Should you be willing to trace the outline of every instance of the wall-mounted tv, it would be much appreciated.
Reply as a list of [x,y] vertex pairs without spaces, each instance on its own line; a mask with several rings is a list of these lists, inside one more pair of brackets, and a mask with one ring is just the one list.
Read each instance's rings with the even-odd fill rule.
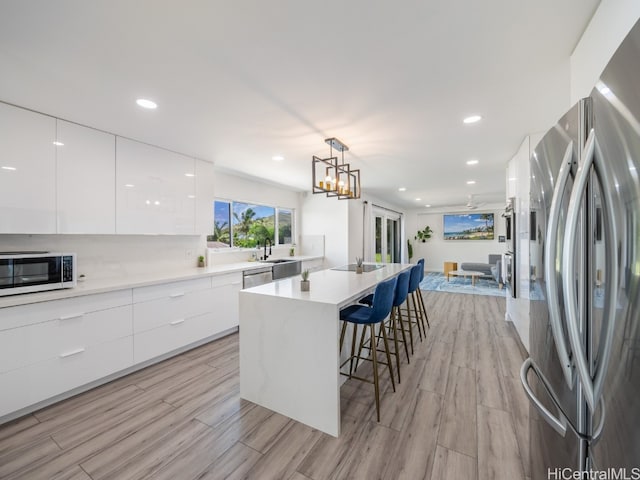
[[494,213],[470,213],[468,214],[447,214],[443,215],[443,220],[444,226],[443,230],[444,234],[444,240],[494,240]]

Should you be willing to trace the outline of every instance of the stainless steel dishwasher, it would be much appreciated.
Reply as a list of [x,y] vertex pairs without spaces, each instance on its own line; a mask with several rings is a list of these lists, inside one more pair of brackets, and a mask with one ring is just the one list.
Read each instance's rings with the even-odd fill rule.
[[268,283],[273,280],[273,274],[271,265],[264,267],[243,272],[243,288],[248,288]]

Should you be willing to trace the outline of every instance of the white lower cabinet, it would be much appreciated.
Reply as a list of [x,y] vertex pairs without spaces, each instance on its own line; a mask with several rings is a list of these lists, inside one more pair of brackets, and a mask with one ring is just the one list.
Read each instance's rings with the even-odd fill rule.
[[242,272],[233,273],[122,290],[0,309],[0,418],[31,407],[75,389],[203,340],[238,326],[238,293],[242,287]]
[[136,333],[134,337],[134,363],[140,363],[170,352],[213,335],[215,332],[213,328],[213,312],[197,315],[198,316],[177,318],[159,327],[147,331]]
[[239,325],[239,293],[242,288],[242,273],[229,274],[213,277],[212,288],[212,294],[210,300],[214,314],[215,331],[219,332],[224,331]]
[[7,414],[38,403],[106,376],[129,367],[133,364],[133,328],[131,294],[126,291],[115,292],[40,303],[2,309],[3,319],[0,335],[0,417]]
[[0,331],[0,372],[5,372],[64,355],[92,345],[96,345],[132,335],[132,309],[131,304],[110,309],[87,313],[79,313],[61,317],[55,320],[47,321],[18,328]]
[[234,273],[200,279],[134,289],[133,295],[134,303],[134,363],[140,363],[170,352],[237,326],[239,322],[238,307],[238,293],[241,288],[242,273]]
[[63,352],[57,356],[29,366],[0,374],[0,390],[2,394],[0,401],[0,417],[45,400],[132,366],[133,337],[129,336],[101,344],[83,347]]

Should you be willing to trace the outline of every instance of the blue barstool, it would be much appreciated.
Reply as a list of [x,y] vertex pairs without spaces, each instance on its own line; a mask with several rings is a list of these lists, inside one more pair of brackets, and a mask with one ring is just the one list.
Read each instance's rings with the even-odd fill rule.
[[[420,271],[422,267],[416,263],[410,270],[411,273],[409,283],[409,294],[407,298],[406,305],[407,310],[410,335],[412,350],[413,354],[413,341],[412,330],[414,323],[417,327],[421,342],[423,339],[423,330],[426,337],[426,331],[423,318],[422,311],[416,298],[416,292],[419,288],[420,278]],[[412,318],[412,312],[415,318],[415,322]]]
[[[341,352],[346,322],[354,324],[353,330],[351,354],[348,360],[342,363],[341,367],[350,361],[350,369],[348,375],[341,372],[341,374],[363,381],[374,384],[377,414],[378,421],[380,421],[378,363],[382,363],[388,367],[394,392],[395,386],[387,337],[383,322],[390,313],[392,309],[397,279],[396,277],[379,283],[376,287],[371,307],[363,305],[351,305],[340,311],[340,319],[345,322],[341,336],[340,347]],[[358,361],[363,360],[373,361],[373,381],[353,375],[353,359],[356,359],[356,368]],[[358,325],[363,325],[361,347],[364,342],[368,325],[370,346],[366,348],[370,351],[371,359],[355,354],[355,343],[358,329]],[[387,363],[378,362],[377,357],[375,325],[379,324],[383,340]]]
[[[411,270],[406,270],[397,275],[397,280],[392,308],[387,327],[393,336],[395,351],[391,352],[391,355],[395,355],[397,367],[398,379],[398,383],[401,383],[401,376],[400,371],[398,330],[397,326],[399,322],[402,338],[402,342],[404,346],[407,362],[410,363],[407,339],[401,312],[400,307],[405,301],[408,295],[410,275]],[[371,305],[373,300],[373,293],[358,301],[361,303]]]
[[[418,284],[418,288],[416,291],[423,314],[427,324],[427,328],[430,328],[430,325],[426,308],[422,294]],[[419,285],[424,278],[424,268],[425,260],[421,259],[416,263],[421,266],[420,273],[420,280]]]

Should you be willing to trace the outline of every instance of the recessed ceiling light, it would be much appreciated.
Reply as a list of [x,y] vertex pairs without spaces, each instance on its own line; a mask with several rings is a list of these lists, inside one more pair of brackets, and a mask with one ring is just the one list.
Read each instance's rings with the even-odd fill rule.
[[415,201],[421,201],[421,198],[416,198]]
[[188,195],[187,198],[194,199],[195,197],[195,195]]
[[145,201],[146,205],[150,205],[151,204],[150,200],[147,200]]
[[58,141],[54,141],[53,144],[53,145],[58,146],[64,146],[64,143]]
[[133,184],[125,184],[124,186],[128,188],[132,188],[136,186]]
[[471,159],[473,160],[469,160],[465,163],[468,165],[475,165],[479,163],[480,162],[476,159]]
[[142,98],[140,98],[136,100],[137,105],[144,108],[149,109],[156,109],[158,105],[154,102],[150,100]]
[[0,167],[4,170],[13,171],[17,170],[16,167],[6,166],[4,166]]
[[193,177],[196,175],[192,173],[185,173],[185,176],[188,177]]
[[463,123],[468,124],[479,122],[482,118],[480,115],[472,115],[463,119]]
[[474,180],[470,180],[465,183],[468,185],[472,185],[476,183],[476,181]]
[[600,81],[596,84],[596,87],[600,92],[603,95],[608,98],[612,98],[613,94],[611,90],[607,85]]
[[431,206],[431,204],[426,204],[425,206],[426,208],[430,208]]
[[276,155],[272,157],[272,160],[275,161],[283,161],[284,159],[285,158],[281,155]]
[[405,187],[400,187],[399,186],[398,191],[403,192],[407,190]]
[[154,204],[156,205],[159,205],[160,203],[160,202],[156,200],[155,202],[154,200]]

